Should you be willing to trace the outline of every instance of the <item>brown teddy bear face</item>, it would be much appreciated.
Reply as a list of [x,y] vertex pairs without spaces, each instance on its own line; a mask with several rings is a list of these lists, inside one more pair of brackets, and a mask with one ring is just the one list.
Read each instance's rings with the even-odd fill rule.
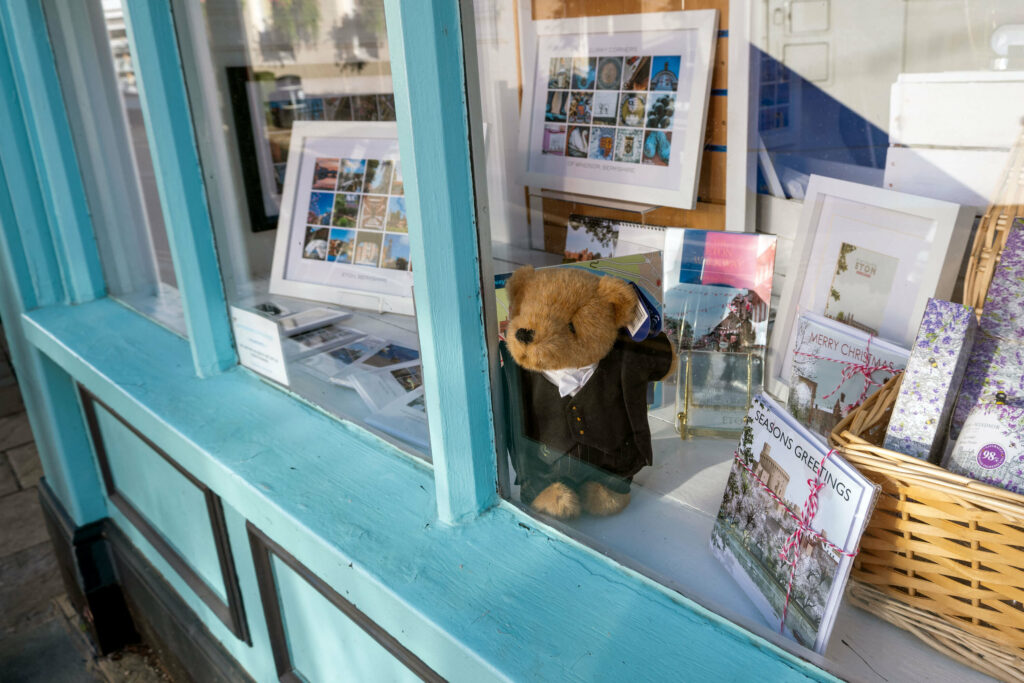
[[621,328],[632,318],[636,303],[636,294],[626,281],[610,276],[598,276],[576,268],[552,268],[536,271],[530,266],[523,266],[514,273],[507,284],[510,307],[510,316],[506,342],[513,357],[520,366],[528,370],[539,371],[582,367],[600,361],[612,348]]

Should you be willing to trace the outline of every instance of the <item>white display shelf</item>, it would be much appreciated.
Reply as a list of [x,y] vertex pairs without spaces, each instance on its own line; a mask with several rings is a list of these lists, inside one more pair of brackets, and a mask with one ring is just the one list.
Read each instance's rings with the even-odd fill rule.
[[890,682],[929,681],[988,681],[992,679],[939,653],[910,634],[848,603],[843,602],[824,658],[777,634],[778,624],[768,624],[711,553],[709,539],[726,484],[738,439],[700,438],[682,441],[669,423],[651,419],[655,464],[639,473],[634,481],[631,503],[622,514],[608,518],[583,517],[562,527],[574,536],[602,552],[647,575],[725,617],[846,680]]
[[[937,652],[908,633],[844,601],[824,657],[777,634],[777,624],[769,624],[709,551],[710,532],[724,491],[738,437],[681,440],[668,420],[650,417],[655,462],[635,477],[630,505],[621,514],[607,518],[583,517],[568,524],[544,518],[546,522],[588,545],[762,637],[844,679],[884,683],[956,680],[965,683],[993,680]],[[325,411],[364,426],[405,451],[429,460],[429,455],[364,424],[369,411],[355,391],[326,382],[290,364],[291,391]],[[372,334],[418,345],[414,317],[353,311],[353,317],[340,324]],[[562,262],[559,255],[495,243],[493,247],[494,273],[506,273],[525,263],[544,267]],[[238,305],[271,299],[296,312],[319,304],[266,294],[257,282],[253,293]],[[518,499],[518,488],[513,486],[513,499]],[[670,416],[670,408],[658,412]]]
[[[604,518],[585,516],[568,523],[542,519],[600,552],[678,592],[718,614],[846,680],[876,682],[992,681],[989,677],[934,650],[914,636],[845,601],[842,605],[824,657],[778,634],[778,624],[768,624],[740,588],[710,552],[710,535],[725,489],[739,437],[680,439],[671,422],[672,408],[662,408],[650,416],[654,463],[634,477],[630,504],[620,515]],[[560,255],[494,243],[495,273],[509,272],[526,263],[539,267],[561,263]],[[513,487],[513,498],[518,501],[518,487]]]

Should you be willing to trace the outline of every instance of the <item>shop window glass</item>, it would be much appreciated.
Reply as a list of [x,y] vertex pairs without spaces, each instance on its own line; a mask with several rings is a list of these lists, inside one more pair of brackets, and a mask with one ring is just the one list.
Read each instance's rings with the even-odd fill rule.
[[[714,0],[680,3],[477,0],[463,18],[471,88],[480,110],[469,109],[476,175],[485,178],[487,213],[481,217],[482,240],[490,240],[493,259],[485,268],[485,297],[493,290],[498,314],[488,329],[497,342],[495,423],[500,430],[499,489],[514,504],[761,635],[848,678],[943,672],[974,679],[975,672],[936,654],[888,623],[855,608],[832,590],[849,549],[828,534],[805,538],[793,565],[779,557],[805,503],[812,471],[791,473],[782,446],[770,447],[755,428],[770,430],[772,411],[808,428],[807,451],[825,459],[824,435],[868,393],[835,388],[844,378],[808,371],[825,351],[806,351],[779,371],[771,362],[797,332],[796,317],[813,311],[799,295],[788,324],[777,318],[788,292],[811,291],[792,282],[824,283],[820,307],[825,323],[867,342],[874,362],[902,368],[922,316],[884,319],[891,307],[922,308],[928,297],[953,298],[958,269],[970,243],[971,219],[984,211],[1020,137],[1022,35],[1011,27],[1024,19],[1016,3],[872,3],[871,9],[828,0],[733,2]],[[817,234],[840,238],[832,253],[800,232],[806,206],[819,206]],[[774,162],[783,202],[756,196],[753,178]],[[987,106],[942,113],[956,94],[973,85]],[[873,228],[842,222],[873,201],[878,212]],[[786,638],[760,608],[779,609],[788,604]],[[930,291],[901,270],[908,263],[929,272]],[[882,186],[902,192],[892,205],[875,195]],[[816,641],[830,614],[836,618],[830,641]],[[850,468],[844,487],[871,486]],[[764,593],[760,603],[745,591],[756,584]],[[809,192],[818,203],[801,206]]]
[[80,3],[44,2],[53,48],[88,199],[109,295],[185,337],[187,333],[136,82],[134,65],[121,0],[90,0]]
[[203,3],[175,2],[173,6],[227,296],[241,362],[333,414],[355,421],[423,457],[429,451],[416,320],[413,311],[409,224],[401,160],[398,153],[396,114],[383,6],[379,0],[340,3],[327,0],[264,1],[215,0]]
[[893,12],[890,5],[882,0],[850,5],[840,2],[765,0],[753,14],[751,92],[755,99],[757,142],[764,150],[759,169],[759,192],[801,199],[812,173],[883,187],[885,182],[887,151],[891,144],[902,145],[901,139],[890,140],[893,119],[891,86],[901,74],[1011,71],[1015,69],[1020,9],[1014,2],[991,0],[965,5],[948,0],[933,3],[913,2],[884,22],[873,22],[869,18]]

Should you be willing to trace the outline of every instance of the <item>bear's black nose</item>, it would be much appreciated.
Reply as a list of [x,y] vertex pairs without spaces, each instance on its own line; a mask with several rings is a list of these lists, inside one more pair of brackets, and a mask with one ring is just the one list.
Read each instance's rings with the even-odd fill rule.
[[534,337],[534,331],[531,329],[520,328],[516,331],[515,336],[517,340],[524,344],[528,344],[532,342]]

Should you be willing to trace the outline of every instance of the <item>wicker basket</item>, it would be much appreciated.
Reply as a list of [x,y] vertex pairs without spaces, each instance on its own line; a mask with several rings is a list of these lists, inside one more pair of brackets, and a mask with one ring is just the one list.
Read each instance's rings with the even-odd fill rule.
[[855,604],[912,633],[939,651],[1001,680],[1024,680],[1024,496],[962,477],[930,463],[880,447],[902,379],[898,374],[835,427],[829,441],[859,470],[883,488],[854,565],[849,598]]
[[999,185],[995,190],[992,201],[978,225],[965,275],[963,303],[974,307],[980,317],[986,295],[1002,250],[1006,244],[1011,224],[1015,218],[1024,216],[1024,128],[1011,150]]
[[[953,473],[940,467],[881,447],[903,377],[898,374],[837,425],[830,436],[830,443],[883,490],[861,543],[847,596],[855,604],[912,633],[941,652],[997,678],[1024,682],[1024,497]],[[1014,219],[1024,215],[1024,128],[1009,153],[1006,169],[976,232],[965,277],[963,303],[974,306],[980,316],[987,292]]]

